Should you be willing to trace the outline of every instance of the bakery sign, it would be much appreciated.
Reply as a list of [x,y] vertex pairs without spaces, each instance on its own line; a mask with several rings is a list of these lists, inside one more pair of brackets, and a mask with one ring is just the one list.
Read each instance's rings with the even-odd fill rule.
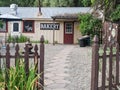
[[58,23],[40,23],[40,30],[59,30],[60,26],[60,24]]

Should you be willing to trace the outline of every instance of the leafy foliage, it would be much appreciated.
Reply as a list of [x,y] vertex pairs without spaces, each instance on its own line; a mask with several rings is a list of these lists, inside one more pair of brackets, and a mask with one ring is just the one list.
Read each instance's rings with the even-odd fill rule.
[[[53,7],[68,7],[69,6],[74,7],[87,6],[91,6],[90,1],[91,0],[40,0],[40,2],[41,6],[50,7],[50,6]],[[39,6],[38,0],[0,0],[0,6],[8,6],[13,3],[18,4],[18,6],[24,7]]]
[[82,0],[83,5],[86,7],[91,6],[91,1],[89,0]]
[[10,42],[17,42],[20,43],[25,42],[29,39],[25,36],[21,35],[20,37],[16,37],[9,35],[7,41]]
[[101,20],[98,19],[92,16],[92,15],[88,13],[86,14],[80,14],[79,16],[80,26],[79,24],[80,28],[80,31],[82,35],[91,35],[92,37],[96,34],[95,30],[98,29],[96,30],[100,30],[102,26],[102,24]]
[[[35,82],[37,82],[37,79],[40,78],[40,75],[37,75],[36,72],[35,68],[30,68],[28,78],[26,75],[25,69],[24,62],[21,58],[20,60],[16,60],[18,61],[16,67],[12,67],[8,70],[9,69],[3,70],[0,74],[1,78],[0,79],[0,84],[2,84],[2,87],[1,85],[0,90],[5,88],[5,84],[7,86],[8,90],[36,90],[37,86]],[[9,78],[6,83],[5,81],[5,73],[7,73],[7,77]]]
[[100,10],[104,11],[103,12],[103,14],[105,18],[105,20],[115,20],[119,19],[119,13],[118,15],[119,9],[117,6],[120,5],[120,4],[119,0],[91,0],[92,3],[95,10],[95,11]]
[[114,11],[113,9],[113,11],[110,15],[111,22],[112,21],[116,21],[120,20],[120,5],[118,5]]
[[0,22],[0,28],[4,27],[3,26],[3,24],[1,20]]

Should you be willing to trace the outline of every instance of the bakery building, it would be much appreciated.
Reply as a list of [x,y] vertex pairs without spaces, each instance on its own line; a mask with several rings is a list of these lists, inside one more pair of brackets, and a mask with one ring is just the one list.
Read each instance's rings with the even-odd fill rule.
[[48,40],[49,43],[58,42],[56,43],[67,44],[74,44],[78,42],[77,39],[82,36],[81,35],[79,29],[78,15],[80,13],[85,13],[90,12],[91,9],[88,7],[19,7],[15,4],[11,4],[10,7],[0,7],[0,17],[3,21],[3,26],[4,27],[0,28],[0,38],[7,37],[10,35],[13,36],[18,36],[22,35],[26,36],[32,40],[36,41],[40,39],[41,35],[44,35],[45,40]]

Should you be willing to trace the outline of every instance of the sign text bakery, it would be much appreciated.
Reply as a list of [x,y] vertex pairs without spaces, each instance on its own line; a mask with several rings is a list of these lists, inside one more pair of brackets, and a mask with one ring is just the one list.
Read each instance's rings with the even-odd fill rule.
[[60,26],[60,24],[58,23],[40,23],[40,30],[59,30]]

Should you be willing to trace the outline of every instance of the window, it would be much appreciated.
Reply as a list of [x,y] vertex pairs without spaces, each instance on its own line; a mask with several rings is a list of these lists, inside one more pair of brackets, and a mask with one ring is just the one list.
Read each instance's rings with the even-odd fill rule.
[[65,33],[68,34],[72,34],[73,28],[73,23],[65,23]]
[[17,23],[13,23],[13,30],[14,32],[18,32],[19,30],[19,24]]
[[30,32],[34,32],[34,21],[30,21],[26,20],[28,21],[23,21],[23,32],[29,33]]
[[7,26],[5,21],[2,21],[2,24],[0,28],[0,32],[6,32],[7,30],[6,26]]

